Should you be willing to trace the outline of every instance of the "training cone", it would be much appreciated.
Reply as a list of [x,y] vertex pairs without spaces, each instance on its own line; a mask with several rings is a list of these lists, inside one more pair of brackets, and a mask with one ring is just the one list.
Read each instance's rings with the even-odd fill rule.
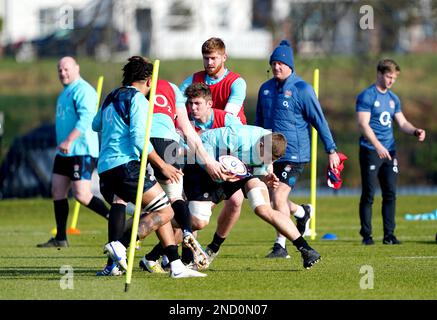
[[80,235],[80,233],[81,233],[79,229],[75,228],[68,228],[67,230],[67,234],[76,235]]
[[321,239],[324,240],[335,240],[339,239],[337,237],[337,235],[330,233],[326,233],[328,234],[323,235]]

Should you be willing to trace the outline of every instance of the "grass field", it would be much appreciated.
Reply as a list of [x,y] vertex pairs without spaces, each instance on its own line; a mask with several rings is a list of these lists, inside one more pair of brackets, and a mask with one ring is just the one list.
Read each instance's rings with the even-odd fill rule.
[[[382,245],[382,228],[380,214],[380,198],[376,199],[374,211],[374,235],[376,242],[375,246],[365,247],[360,244],[358,213],[358,197],[327,197],[318,199],[318,238],[309,243],[322,254],[323,260],[311,270],[303,269],[300,255],[288,244],[291,259],[270,260],[263,257],[269,250],[275,237],[273,229],[264,223],[252,213],[246,203],[240,220],[222,248],[219,256],[207,271],[208,277],[193,279],[172,279],[165,275],[150,274],[140,271],[138,265],[139,259],[156,241],[156,235],[149,236],[136,254],[132,282],[129,292],[124,292],[125,277],[96,277],[94,273],[102,268],[106,260],[101,249],[106,240],[106,224],[102,219],[85,208],[81,209],[79,224],[82,234],[78,236],[69,236],[70,248],[62,249],[37,249],[35,245],[48,239],[50,230],[54,225],[51,200],[46,199],[0,201],[0,299],[46,299],[51,300],[90,299],[127,299],[158,300],[163,299],[218,300],[239,300],[362,299],[366,300],[385,299],[437,299],[437,245],[434,240],[437,229],[437,221],[405,221],[402,216],[406,213],[420,213],[433,211],[437,202],[437,196],[403,196],[398,199],[397,212],[397,235],[404,243],[399,246]],[[74,273],[74,289],[61,289],[62,276],[60,270],[62,266],[72,266]],[[370,273],[360,273],[361,266],[369,266],[374,270],[373,289],[360,289],[360,282],[369,284]],[[199,235],[200,243],[208,244],[215,229],[215,214],[213,223]],[[338,237],[337,241],[320,240],[323,233],[335,233]]]

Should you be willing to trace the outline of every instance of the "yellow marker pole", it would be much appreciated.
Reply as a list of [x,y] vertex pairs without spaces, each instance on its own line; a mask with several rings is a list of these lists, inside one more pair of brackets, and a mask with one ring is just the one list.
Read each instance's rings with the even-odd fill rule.
[[[80,208],[80,204],[76,199],[74,206],[72,221],[70,227],[67,231],[68,234],[76,234],[76,235],[80,234],[80,230],[78,229],[77,228],[77,223],[79,215]],[[97,104],[96,109],[98,110],[100,102],[104,77],[100,76],[98,80],[97,89]]]
[[144,144],[141,157],[141,161],[138,185],[137,190],[135,206],[129,251],[128,260],[128,268],[126,273],[125,292],[127,292],[131,282],[134,259],[135,249],[137,237],[142,200],[144,185],[144,181],[147,162],[148,149],[149,145],[150,135],[153,113],[156,89],[158,77],[160,60],[156,60],[153,67],[152,80],[150,92],[148,115],[147,114],[146,132]]
[[[310,202],[313,208],[313,214],[312,218],[310,222],[311,236],[311,240],[314,240],[316,236],[316,198],[317,166],[317,141],[318,135],[317,131],[313,126],[311,134],[311,183]],[[319,70],[318,68],[314,70],[314,77],[313,79],[314,83],[313,85],[317,99],[319,95]]]

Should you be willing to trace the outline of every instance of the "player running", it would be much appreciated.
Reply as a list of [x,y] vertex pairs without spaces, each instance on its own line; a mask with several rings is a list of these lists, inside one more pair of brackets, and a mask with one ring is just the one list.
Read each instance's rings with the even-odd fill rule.
[[185,171],[184,188],[189,203],[190,213],[203,223],[198,225],[193,218],[193,229],[202,229],[208,224],[214,206],[223,200],[228,198],[241,188],[247,197],[254,212],[265,221],[275,227],[277,231],[286,236],[301,253],[304,268],[310,268],[321,259],[320,254],[308,245],[290,219],[271,207],[269,193],[266,185],[276,188],[279,180],[270,170],[271,163],[284,155],[287,143],[285,137],[279,133],[273,133],[260,127],[252,126],[234,125],[229,127],[208,130],[200,135],[206,150],[217,159],[221,155],[228,154],[238,158],[253,169],[253,175],[234,182],[226,181],[221,183],[212,181],[205,171],[200,170],[201,164],[192,167]]
[[[148,103],[145,96],[149,91],[153,66],[141,57],[133,55],[123,69],[123,86],[112,91],[106,98],[93,121],[93,130],[101,133],[101,151],[98,163],[98,169],[100,180],[101,193],[111,205],[108,227],[109,242],[105,246],[105,250],[108,255],[116,264],[109,262],[103,271],[97,274],[103,276],[121,274],[116,268],[127,270],[126,255],[126,248],[130,242],[130,233],[124,231],[125,214],[127,202],[135,202],[140,168],[140,158],[145,139]],[[178,254],[172,227],[170,222],[174,214],[167,196],[151,174],[146,174],[142,199],[143,210],[149,213],[140,218],[138,230],[138,236],[141,241],[155,229],[163,245],[165,253],[170,261],[172,278],[195,277],[202,277],[206,275],[187,268],[181,261]],[[148,157],[154,157],[157,164],[161,160],[153,149],[153,144],[149,144]],[[177,175],[172,177],[177,181]]]

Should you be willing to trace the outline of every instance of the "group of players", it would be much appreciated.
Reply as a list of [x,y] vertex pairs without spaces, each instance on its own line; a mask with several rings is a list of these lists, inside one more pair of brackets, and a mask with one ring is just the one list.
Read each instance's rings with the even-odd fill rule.
[[[142,210],[138,230],[138,239],[142,240],[155,230],[160,242],[140,260],[140,268],[151,273],[169,272],[172,278],[205,277],[206,273],[198,272],[208,268],[239,217],[244,197],[247,198],[252,210],[262,219],[274,227],[282,238],[290,240],[301,254],[304,268],[310,268],[321,259],[320,254],[308,245],[303,236],[310,217],[310,206],[301,207],[302,214],[296,218],[297,227],[289,217],[272,208],[269,192],[278,188],[280,180],[274,172],[272,164],[284,155],[289,144],[283,134],[247,124],[243,104],[246,92],[246,83],[240,76],[224,67],[227,57],[224,42],[218,38],[209,38],[202,46],[204,70],[196,73],[184,80],[180,87],[162,79],[157,81],[147,161],[150,165],[146,173],[142,198]],[[100,134],[100,149],[97,166],[100,179],[100,191],[110,206],[108,214],[108,242],[104,247],[108,257],[106,267],[96,274],[102,276],[117,276],[127,270],[126,251],[131,239],[132,219],[126,221],[126,208],[129,202],[135,203],[142,151],[145,137],[153,64],[141,56],[132,56],[123,68],[122,86],[114,90],[106,97],[92,121],[92,130]],[[196,232],[208,226],[214,206],[222,201],[224,205],[217,222],[217,228],[212,240],[204,250],[196,239]],[[244,160],[251,174],[243,178],[236,177],[217,161],[224,153]],[[39,246],[44,247],[68,246],[65,235],[58,236]],[[71,154],[71,145],[62,145],[63,139],[58,139],[60,147],[59,156]],[[55,212],[59,234],[65,226],[58,223],[55,200]],[[178,251],[178,243],[182,243],[182,255]],[[289,204],[286,199],[283,204],[288,208]],[[76,179],[72,176],[73,190]],[[72,58],[62,58],[71,62]],[[63,174],[61,169],[57,174]]]

